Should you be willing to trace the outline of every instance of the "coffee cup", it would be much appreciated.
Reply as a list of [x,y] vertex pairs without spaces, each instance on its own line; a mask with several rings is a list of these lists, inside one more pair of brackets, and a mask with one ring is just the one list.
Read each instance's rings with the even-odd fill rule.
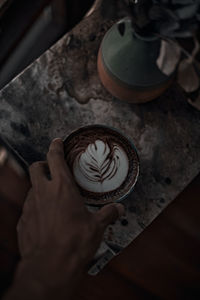
[[139,172],[139,160],[136,148],[132,142],[123,134],[118,129],[103,125],[90,125],[88,126],[82,127],[71,133],[64,141],[65,158],[70,169],[84,199],[86,204],[98,206],[121,201],[126,198],[136,184]]

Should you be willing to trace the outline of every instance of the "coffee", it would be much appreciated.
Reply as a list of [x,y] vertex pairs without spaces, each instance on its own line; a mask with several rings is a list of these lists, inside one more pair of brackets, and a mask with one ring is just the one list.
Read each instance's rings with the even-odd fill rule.
[[71,134],[64,142],[66,160],[85,200],[87,204],[99,205],[122,200],[130,191],[136,182],[139,170],[139,163],[136,151],[133,145],[129,140],[116,130],[106,126],[100,125],[91,125],[79,129]]

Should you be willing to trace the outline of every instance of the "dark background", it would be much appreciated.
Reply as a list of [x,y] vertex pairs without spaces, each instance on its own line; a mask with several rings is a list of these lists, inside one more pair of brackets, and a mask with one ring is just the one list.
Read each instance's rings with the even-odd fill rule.
[[68,30],[76,25],[90,8],[95,0],[27,0],[6,0],[5,4],[1,6],[4,0],[0,0],[0,89],[34,60],[66,33]]

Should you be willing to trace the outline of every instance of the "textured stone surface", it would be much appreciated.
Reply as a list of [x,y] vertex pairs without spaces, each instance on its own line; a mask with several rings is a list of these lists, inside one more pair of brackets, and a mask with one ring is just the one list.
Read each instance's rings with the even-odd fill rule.
[[91,124],[104,124],[118,128],[126,135],[132,139],[138,150],[141,163],[141,169],[138,182],[133,192],[124,202],[127,209],[127,216],[113,225],[109,226],[99,252],[100,259],[92,270],[95,274],[114,255],[129,244],[183,189],[200,171],[200,113],[188,104],[181,89],[175,83],[163,96],[147,104],[135,105],[121,102],[108,94],[102,86],[98,78],[96,67],[96,59],[99,46],[103,35],[113,22],[102,17],[102,9],[98,10],[84,20],[8,85],[0,93],[0,123],[1,133],[28,163],[45,158],[50,141],[56,137],[64,137],[80,126]]

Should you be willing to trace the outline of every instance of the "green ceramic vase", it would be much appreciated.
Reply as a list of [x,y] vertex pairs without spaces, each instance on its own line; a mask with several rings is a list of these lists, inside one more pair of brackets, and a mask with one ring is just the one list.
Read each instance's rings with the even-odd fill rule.
[[[106,34],[103,39],[99,50],[98,59],[98,70],[101,81],[107,90],[114,96],[119,99],[134,103],[140,103],[149,101],[161,95],[169,86],[172,83],[176,69],[180,56],[180,54],[171,43],[163,40],[155,36],[145,37],[138,36],[134,31],[131,25],[131,19],[125,18],[112,26],[110,30]],[[118,27],[120,22],[125,23],[125,30],[123,36],[119,31]]]

